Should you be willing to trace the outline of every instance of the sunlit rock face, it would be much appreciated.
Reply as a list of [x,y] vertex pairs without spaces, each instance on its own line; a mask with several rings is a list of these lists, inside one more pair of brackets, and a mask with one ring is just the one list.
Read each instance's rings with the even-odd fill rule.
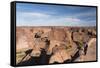
[[54,27],[50,33],[50,38],[49,36],[50,40],[63,41],[65,41],[66,37],[66,31],[65,33],[64,29],[57,28],[59,29],[55,28],[54,30]]
[[[18,51],[19,52],[24,52],[24,53],[19,53],[22,54],[26,55],[25,51],[26,53],[26,51],[30,49],[32,49],[32,50],[29,55],[28,55],[26,59],[22,60],[25,61],[31,58],[32,57],[40,57],[41,53],[42,53],[41,51],[43,48],[46,52],[45,51],[46,55],[50,55],[52,56],[48,59],[50,59],[48,63],[51,63],[49,64],[57,62],[60,63],[65,63],[63,62],[72,58],[70,57],[75,55],[73,54],[75,54],[77,50],[77,46],[79,46],[75,43],[78,42],[85,42],[83,41],[90,42],[88,41],[92,39],[90,38],[95,38],[96,36],[96,32],[94,28],[93,29],[89,28],[81,28],[77,27],[79,28],[73,27],[17,27],[16,32],[16,51],[18,54],[19,55]],[[35,36],[37,32],[38,34],[39,32],[40,38],[36,38]],[[50,41],[48,45],[46,42],[46,38]],[[19,62],[23,57],[21,57],[19,61],[18,59]],[[93,51],[90,51],[90,53],[92,54],[91,52]],[[93,48],[89,49],[91,50]],[[87,56],[86,58],[88,59]]]
[[[67,54],[66,49],[69,45],[70,46],[72,47],[69,49],[73,49],[74,48],[75,50],[75,45],[73,45],[73,42],[71,38],[71,31],[70,33],[69,29],[65,28],[58,28],[52,27],[54,28],[50,27],[46,28],[48,27],[25,27],[27,28],[23,27],[24,28],[18,27],[20,28],[17,28],[16,38],[17,40],[16,39],[17,43],[16,41],[17,48],[16,46],[17,51],[24,51],[22,50],[26,49],[24,50],[33,49],[31,53],[30,52],[30,56],[37,57],[39,57],[41,54],[41,49],[45,49],[46,47],[45,39],[43,38],[47,37],[50,41],[50,44],[48,48],[46,50],[47,55],[51,55],[53,53],[53,56],[55,57],[51,57],[50,62],[51,63],[53,63],[52,58],[55,59],[56,56],[60,56],[64,57],[64,55],[68,58],[63,58],[63,60],[59,60],[62,58],[58,58],[58,59],[54,61],[55,63],[55,61],[60,62],[62,61],[63,62],[68,59],[69,59],[72,52],[73,51],[69,51]],[[41,38],[37,39],[35,38],[35,34],[37,33],[40,32],[41,34]],[[53,52],[53,49],[57,50],[56,49],[56,46],[61,48],[57,49],[61,51],[61,54],[60,54],[57,52]],[[64,50],[63,48],[64,46]],[[69,53],[71,54],[68,54]]]
[[20,27],[16,29],[16,47],[17,51],[23,50],[24,49],[28,49],[32,48],[34,44],[33,37],[32,38],[33,34],[31,31],[32,30],[34,30],[29,28],[29,29],[24,28],[20,28]]
[[54,53],[50,59],[49,63],[51,64],[52,63],[59,62],[57,63],[62,63],[66,60],[70,60],[71,58],[71,57],[68,52],[64,49],[60,50],[58,50],[58,51]]
[[88,34],[88,27],[87,29],[83,28],[85,29],[79,28],[78,31],[73,31],[72,36],[73,34],[73,41],[78,42],[87,42],[88,41],[90,36]]
[[24,29],[22,29],[18,28],[16,32],[16,47],[17,51],[22,50],[20,49],[28,48],[29,47],[27,39],[27,36],[25,34]]
[[[34,27],[29,28],[31,27],[25,27],[27,28],[23,27],[23,28],[20,27],[18,28],[17,29],[16,37],[17,41],[16,39],[17,43],[16,41],[17,48],[16,46],[17,51],[23,50],[24,49],[28,50],[29,49],[33,49],[32,54],[31,52],[31,56],[36,57],[34,56],[39,57],[41,53],[41,48],[45,48],[46,46],[46,44],[43,39],[45,36],[46,38],[47,36],[50,41],[50,44],[47,50],[47,54],[49,55],[53,53],[53,50],[52,49],[56,47],[54,46],[59,46],[64,45],[66,47],[72,44],[71,33],[67,28],[56,28],[52,27],[54,28],[48,27],[49,28],[41,27],[43,28],[37,27],[32,28]],[[40,35],[42,36],[41,37],[42,39],[38,40],[36,40],[35,36],[34,38],[35,34],[35,33],[40,32],[39,31],[44,33]]]
[[37,32],[42,31],[43,33],[42,35],[41,33],[41,38],[48,37],[48,33],[49,33],[51,29],[49,28],[41,28],[27,27],[22,27],[24,28],[18,27],[16,30],[16,51],[18,51],[16,52],[30,49],[34,49],[33,50],[31,54],[31,56],[40,56],[41,52],[41,50],[40,52],[41,48],[45,48],[45,43],[43,39],[42,40],[40,39],[41,40],[36,40],[36,38],[34,37]]
[[17,50],[19,50],[24,49],[29,47],[27,40],[26,42],[27,38],[26,36],[21,36],[17,42],[17,48],[16,46]]

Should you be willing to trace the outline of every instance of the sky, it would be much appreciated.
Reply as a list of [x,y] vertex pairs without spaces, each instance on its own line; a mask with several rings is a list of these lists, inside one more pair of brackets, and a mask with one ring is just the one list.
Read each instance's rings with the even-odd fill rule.
[[96,26],[96,7],[89,7],[71,6],[53,5],[41,4],[21,3],[17,3],[16,6],[16,25],[19,26]]

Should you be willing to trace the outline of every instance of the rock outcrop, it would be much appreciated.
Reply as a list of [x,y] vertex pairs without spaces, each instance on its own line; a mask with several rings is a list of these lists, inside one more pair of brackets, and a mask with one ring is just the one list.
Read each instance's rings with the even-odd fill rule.
[[[67,60],[71,60],[72,59],[71,56],[72,56],[76,53],[77,49],[78,44],[77,46],[76,42],[87,42],[91,37],[95,37],[96,35],[96,31],[89,28],[85,29],[87,28],[78,28],[74,27],[76,28],[70,27],[17,27],[16,32],[16,51],[19,55],[19,52],[23,52],[25,56],[25,51],[30,50],[28,49],[32,49],[32,51],[27,57],[28,59],[23,59],[23,61],[25,61],[29,59],[32,57],[39,57],[41,54],[41,49],[45,49],[46,53],[46,55],[53,55],[50,58],[49,63],[56,63],[54,62],[62,63]],[[17,62],[18,63],[24,56],[20,58]]]

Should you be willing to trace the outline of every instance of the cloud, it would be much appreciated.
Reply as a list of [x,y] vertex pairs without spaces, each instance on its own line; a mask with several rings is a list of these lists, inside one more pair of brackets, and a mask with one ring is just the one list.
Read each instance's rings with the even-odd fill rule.
[[80,19],[76,18],[66,18],[66,21],[71,22],[80,22]]
[[48,26],[82,26],[95,25],[96,23],[96,8],[92,7],[80,7],[76,6],[78,7],[74,6],[76,7],[72,6],[63,6],[49,5],[33,4],[25,4],[17,3],[16,9],[17,9],[16,11],[17,15],[16,13],[17,19],[16,17],[17,25],[18,26],[28,26],[26,25],[31,26],[45,26],[43,25]]
[[40,18],[41,17],[45,17],[45,18],[50,16],[47,14],[36,12],[18,12],[19,15],[25,17],[36,17]]
[[[22,12],[24,13],[20,12],[17,12],[17,26],[84,26],[88,25],[89,22],[92,22],[90,21],[86,21],[83,19],[78,18],[78,16],[83,16],[84,14],[87,15],[88,13],[81,14],[77,14],[73,16],[69,16],[65,15],[63,16],[62,14],[62,16],[58,14],[59,15],[53,15],[39,12]],[[91,15],[90,13],[89,15]]]

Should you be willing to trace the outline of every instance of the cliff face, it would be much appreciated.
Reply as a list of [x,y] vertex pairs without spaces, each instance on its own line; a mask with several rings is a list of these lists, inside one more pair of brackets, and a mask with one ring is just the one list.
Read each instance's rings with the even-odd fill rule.
[[[16,51],[18,55],[17,54],[17,61],[18,59],[17,63],[19,63],[20,60],[21,62],[21,60],[26,54],[25,52],[30,49],[32,49],[32,52],[29,54],[31,55],[26,57],[29,57],[28,58],[28,59],[26,58],[22,61],[24,61],[30,59],[30,57],[31,56],[35,57],[39,57],[41,54],[41,49],[45,49],[47,55],[53,55],[50,58],[49,63],[53,63],[55,62],[62,63],[66,60],[67,60],[71,59],[71,55],[72,56],[76,53],[77,49],[77,45],[76,42],[88,42],[89,39],[96,36],[96,33],[94,29],[92,28],[83,28],[79,27],[81,28],[71,27],[60,27],[62,28],[56,27],[17,27],[16,30]],[[23,52],[25,54],[19,58],[21,59],[18,58],[19,56],[19,52]]]
[[33,38],[33,34],[30,28],[29,29],[25,28],[17,28],[16,35],[16,47],[17,51],[21,51],[20,50],[33,48],[34,43]]
[[19,27],[18,29],[17,27],[16,37],[17,41],[16,39],[17,45],[17,50],[24,49],[22,48],[34,47],[35,43],[34,45],[35,42],[34,41],[35,37],[34,39],[35,33],[39,33],[37,32],[42,31],[43,33],[42,35],[41,33],[41,38],[48,37],[48,38],[50,41],[54,40],[52,41],[57,41],[57,44],[62,42],[66,42],[67,44],[67,40],[69,42],[71,42],[71,34],[67,29],[66,31],[62,28],[63,29],[59,28],[61,29],[57,28],[52,28],[54,29],[50,28],[24,28],[26,27],[23,28]]

